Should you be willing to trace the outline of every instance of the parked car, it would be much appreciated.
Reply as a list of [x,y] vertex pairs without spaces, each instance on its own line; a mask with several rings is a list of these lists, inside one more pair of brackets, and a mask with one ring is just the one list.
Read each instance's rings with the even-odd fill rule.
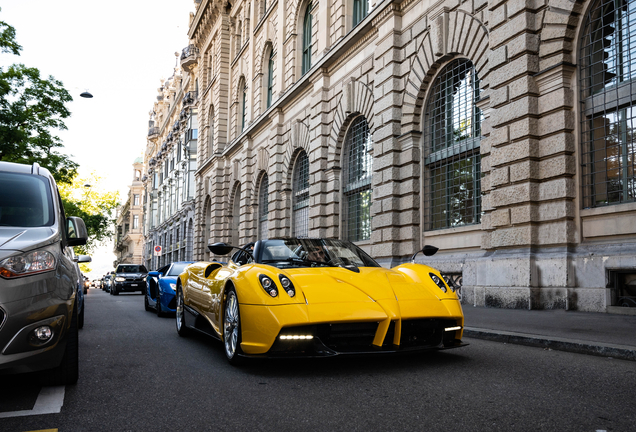
[[118,295],[122,292],[134,292],[138,291],[142,293],[145,291],[146,280],[145,280],[148,272],[145,266],[133,264],[119,264],[114,274],[112,276],[110,290],[110,295]]
[[162,316],[167,313],[174,313],[176,310],[176,283],[178,275],[182,273],[187,266],[194,262],[189,261],[181,261],[172,263],[157,270],[149,272],[146,278],[146,289],[144,295],[144,306],[146,311],[155,310],[158,316]]
[[[343,354],[380,353],[452,348],[464,346],[462,341],[464,317],[457,295],[444,281],[438,270],[422,264],[408,263],[389,269],[383,268],[358,247],[347,241],[331,239],[272,239],[255,242],[253,253],[247,249],[239,250],[226,265],[218,262],[200,262],[188,266],[177,280],[176,324],[179,335],[185,336],[192,331],[198,331],[222,340],[226,357],[233,364],[243,356],[260,357],[295,356],[331,356]],[[235,247],[222,243],[208,246],[215,255],[227,255]],[[438,250],[432,246],[426,246],[422,252],[429,257]]]
[[7,373],[41,371],[44,383],[53,385],[74,384],[78,378],[78,317],[81,311],[80,299],[82,291],[80,283],[81,277],[77,263],[86,258],[74,255],[71,247],[85,244],[87,240],[87,230],[82,219],[65,215],[55,181],[49,171],[36,164],[28,165],[0,162],[0,303],[0,346],[3,350],[0,356],[0,369]]

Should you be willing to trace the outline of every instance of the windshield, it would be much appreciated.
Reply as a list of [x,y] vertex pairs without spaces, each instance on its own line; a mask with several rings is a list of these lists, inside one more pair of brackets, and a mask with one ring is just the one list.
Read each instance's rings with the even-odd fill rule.
[[119,273],[147,273],[145,266],[141,265],[119,265],[116,272]]
[[0,215],[0,226],[25,227],[37,227],[50,226],[54,224],[54,214],[50,189],[48,181],[40,176],[16,173],[0,172]]
[[170,270],[167,275],[170,276],[177,276],[181,274],[190,263],[175,263]]
[[260,242],[257,253],[257,262],[273,265],[279,268],[300,267],[315,267],[320,266],[329,267],[344,266],[367,267],[380,267],[377,263],[363,251],[353,244],[347,241],[332,239],[279,239],[277,240],[268,240]]

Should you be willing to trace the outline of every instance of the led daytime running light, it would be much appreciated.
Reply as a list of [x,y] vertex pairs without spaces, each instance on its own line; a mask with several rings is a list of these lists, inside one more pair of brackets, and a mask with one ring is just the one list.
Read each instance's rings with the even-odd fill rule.
[[313,335],[281,335],[279,338],[282,340],[309,340],[313,339]]

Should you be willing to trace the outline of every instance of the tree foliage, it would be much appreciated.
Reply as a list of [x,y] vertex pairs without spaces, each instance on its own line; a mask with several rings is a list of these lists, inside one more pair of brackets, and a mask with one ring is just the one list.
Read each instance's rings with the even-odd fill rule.
[[76,252],[82,254],[91,254],[98,245],[107,240],[113,235],[114,219],[114,212],[119,204],[119,192],[110,192],[103,189],[101,178],[93,173],[89,176],[84,178],[76,175],[70,183],[62,183],[58,185],[66,216],[77,216],[82,218],[86,225],[89,237],[86,246],[76,247]]
[[[77,173],[78,165],[67,156],[55,151],[63,146],[59,137],[53,134],[53,130],[66,130],[64,120],[70,116],[70,112],[65,105],[73,99],[61,82],[50,76],[46,79],[42,78],[38,69],[19,64],[15,64],[7,67],[0,66],[0,161],[4,161],[28,164],[37,163],[49,169],[58,183],[70,183]],[[18,55],[22,47],[15,41],[15,28],[0,20],[0,52]]]

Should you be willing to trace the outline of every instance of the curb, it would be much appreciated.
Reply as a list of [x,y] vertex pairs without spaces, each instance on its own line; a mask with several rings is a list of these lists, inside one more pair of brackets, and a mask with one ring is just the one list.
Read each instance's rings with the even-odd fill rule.
[[600,344],[594,342],[536,335],[503,331],[490,330],[477,328],[465,327],[463,334],[464,337],[514,344],[552,349],[556,350],[621,359],[626,360],[636,361],[636,347],[610,344]]

